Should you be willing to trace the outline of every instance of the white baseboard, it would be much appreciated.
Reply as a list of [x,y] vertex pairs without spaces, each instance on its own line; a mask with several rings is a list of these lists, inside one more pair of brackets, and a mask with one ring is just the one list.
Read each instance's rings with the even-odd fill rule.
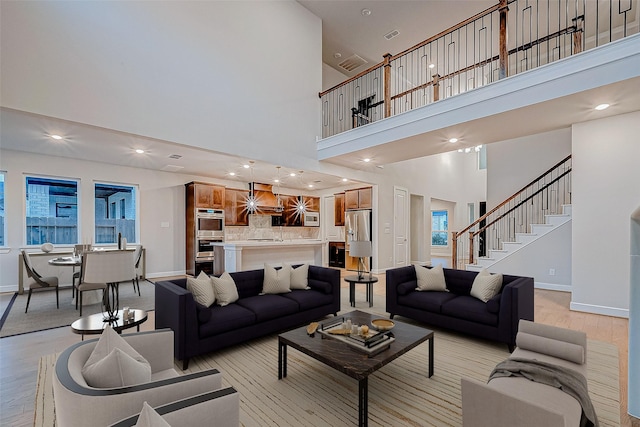
[[163,277],[177,276],[186,275],[186,270],[181,270],[179,271],[160,272],[152,273],[146,273],[145,276],[146,279],[162,278]]
[[0,286],[0,293],[18,292],[18,285],[6,285],[4,286]]
[[572,286],[570,285],[565,285],[549,283],[539,282],[534,282],[534,287],[537,289],[541,289],[558,291],[567,292],[572,292]]
[[625,318],[629,318],[629,310],[619,308],[602,306],[590,304],[585,304],[581,303],[571,302],[570,305],[570,309],[575,311],[579,311],[610,316]]

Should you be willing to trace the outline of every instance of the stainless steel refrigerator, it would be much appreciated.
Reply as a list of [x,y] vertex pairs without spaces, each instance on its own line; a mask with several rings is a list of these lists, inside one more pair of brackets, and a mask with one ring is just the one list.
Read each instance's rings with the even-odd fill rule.
[[[345,248],[345,267],[347,270],[356,271],[358,270],[358,258],[350,256],[349,251],[349,245],[351,241],[371,241],[372,227],[371,225],[372,211],[368,209],[366,210],[358,210],[346,211],[345,216],[345,237],[346,241]],[[370,271],[371,265],[371,256],[363,259],[365,265],[368,271]]]

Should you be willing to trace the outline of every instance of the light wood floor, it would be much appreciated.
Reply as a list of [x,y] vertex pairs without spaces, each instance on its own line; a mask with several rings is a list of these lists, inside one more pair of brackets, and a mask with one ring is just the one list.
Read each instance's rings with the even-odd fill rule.
[[[56,352],[60,352],[72,344],[81,341],[80,335],[72,334],[68,326],[49,330],[0,339],[0,426],[33,426],[34,400],[39,359],[44,355]],[[627,413],[628,324],[627,319],[569,311],[570,294],[561,292],[542,290],[535,290],[535,320],[537,322],[585,331],[589,338],[614,344],[619,348],[621,406],[621,427],[640,427],[640,420],[630,417]],[[374,298],[384,297],[384,275],[379,275],[380,282],[374,286]],[[11,294],[0,294],[0,315],[3,311],[11,298]],[[153,311],[148,321],[142,325],[141,330],[152,330],[154,323]],[[358,295],[362,299],[365,295]]]

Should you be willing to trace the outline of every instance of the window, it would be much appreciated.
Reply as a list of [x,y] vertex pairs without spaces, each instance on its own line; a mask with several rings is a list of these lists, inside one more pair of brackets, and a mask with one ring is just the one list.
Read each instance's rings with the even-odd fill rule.
[[6,233],[5,224],[5,211],[4,207],[5,203],[5,197],[4,184],[5,172],[0,171],[0,247],[5,246],[5,237]]
[[137,228],[138,230],[136,205],[137,190],[136,186],[119,185],[102,183],[95,183],[95,240],[96,244],[112,243],[117,243],[118,233],[130,243],[137,242]]
[[448,245],[448,211],[443,210],[441,211],[432,211],[432,246],[437,246],[444,247]]
[[40,245],[47,242],[55,244],[74,244],[78,242],[78,193],[78,182],[74,180],[67,180],[27,176],[26,181],[26,245]]

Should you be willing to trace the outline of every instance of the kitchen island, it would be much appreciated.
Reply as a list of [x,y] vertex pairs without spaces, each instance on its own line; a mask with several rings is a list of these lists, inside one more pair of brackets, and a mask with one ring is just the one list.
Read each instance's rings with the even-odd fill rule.
[[224,253],[224,268],[228,273],[263,268],[265,263],[275,266],[280,266],[284,263],[295,264],[307,263],[320,266],[326,265],[323,255],[327,253],[326,247],[327,243],[317,239],[296,239],[280,241],[269,239],[256,239],[258,240],[235,241],[212,243],[217,248],[223,247]]

